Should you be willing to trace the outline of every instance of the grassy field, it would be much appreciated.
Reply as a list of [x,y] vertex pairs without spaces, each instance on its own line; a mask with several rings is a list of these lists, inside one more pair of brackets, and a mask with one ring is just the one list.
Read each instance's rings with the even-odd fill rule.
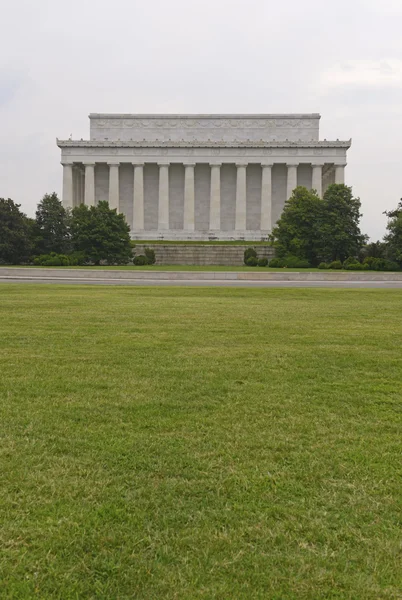
[[402,409],[402,293],[397,290],[342,290],[186,288],[120,288],[5,285],[0,286],[0,565],[0,598],[137,599],[395,599],[402,597],[401,491]]

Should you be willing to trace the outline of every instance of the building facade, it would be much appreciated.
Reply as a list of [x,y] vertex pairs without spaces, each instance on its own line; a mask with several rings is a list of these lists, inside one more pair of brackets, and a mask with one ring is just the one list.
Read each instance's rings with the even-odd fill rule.
[[133,239],[200,240],[216,239],[227,240],[235,239],[258,240],[266,239],[294,188],[299,184],[315,190],[322,195],[330,183],[344,183],[347,151],[351,141],[319,141],[319,114],[232,115],[170,115],[90,114],[90,140],[58,140],[63,168],[63,203],[65,207],[73,207],[81,203],[94,205],[103,200],[126,216]]

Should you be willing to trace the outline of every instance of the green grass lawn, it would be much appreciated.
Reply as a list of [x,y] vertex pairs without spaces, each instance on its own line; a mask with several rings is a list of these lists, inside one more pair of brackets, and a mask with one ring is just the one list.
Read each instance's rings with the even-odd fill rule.
[[402,597],[401,491],[402,409],[402,293],[397,290],[361,290],[89,287],[0,285],[0,598],[114,599],[276,599],[396,599]]

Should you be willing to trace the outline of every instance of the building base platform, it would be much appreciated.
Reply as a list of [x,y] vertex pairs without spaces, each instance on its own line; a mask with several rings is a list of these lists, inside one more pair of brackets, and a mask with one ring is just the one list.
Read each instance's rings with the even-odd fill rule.
[[212,230],[198,231],[170,230],[137,230],[131,231],[130,236],[132,240],[141,240],[158,241],[162,240],[171,241],[228,241],[253,242],[268,241],[270,232],[261,230],[225,231],[216,231]]

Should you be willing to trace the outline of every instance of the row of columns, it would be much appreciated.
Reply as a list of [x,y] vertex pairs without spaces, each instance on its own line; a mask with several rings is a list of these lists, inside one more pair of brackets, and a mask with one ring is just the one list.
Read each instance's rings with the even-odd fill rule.
[[[95,163],[85,163],[85,175],[80,169],[75,180],[75,192],[73,192],[73,165],[63,163],[63,202],[66,207],[73,207],[73,193],[78,203],[84,202],[90,206],[95,205]],[[184,164],[185,169],[184,188],[183,229],[187,231],[195,231],[195,179],[194,175],[195,163]],[[272,170],[273,164],[262,164],[261,213],[260,230],[265,231],[270,231],[272,227]],[[133,163],[134,169],[133,202],[133,230],[144,230],[144,163]],[[209,229],[219,231],[221,227],[221,163],[211,164],[210,211]],[[158,230],[169,230],[169,163],[159,163],[159,185]],[[237,163],[235,222],[235,230],[240,231],[246,231],[246,175],[247,163]],[[109,163],[109,204],[110,208],[119,210],[119,163]],[[298,164],[287,164],[287,200],[291,196],[293,191],[297,186],[297,172]],[[312,188],[322,197],[322,173],[323,165],[312,164]],[[335,165],[335,183],[344,183],[344,165]]]

